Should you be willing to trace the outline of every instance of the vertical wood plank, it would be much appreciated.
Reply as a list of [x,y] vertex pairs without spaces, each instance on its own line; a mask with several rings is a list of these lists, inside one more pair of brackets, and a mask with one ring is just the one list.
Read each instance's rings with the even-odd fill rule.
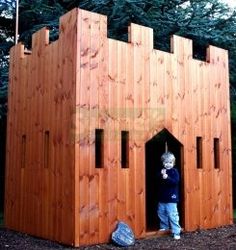
[[89,117],[90,121],[89,146],[90,155],[89,170],[89,223],[89,243],[94,244],[98,242],[99,238],[99,207],[98,209],[99,201],[99,182],[99,169],[95,169],[95,128],[98,128],[98,89],[100,77],[99,74],[99,49],[100,43],[99,39],[100,19],[99,15],[95,13],[91,15],[91,28],[90,51],[91,49],[89,66],[90,74],[90,112]]
[[129,167],[126,192],[127,200],[126,206],[127,214],[127,222],[132,229],[133,230],[135,230],[135,202],[136,202],[134,198],[135,193],[134,166],[134,158],[133,151],[131,145],[131,144],[133,140],[133,121],[132,121],[134,114],[134,96],[133,91],[134,85],[133,81],[134,77],[133,58],[134,52],[133,48],[134,44],[133,43],[132,36],[131,27],[129,27],[129,44],[127,44],[126,57],[126,93],[125,97],[126,115],[126,127],[128,132],[129,130]]
[[99,76],[100,74],[99,83],[99,95],[98,100],[99,104],[98,124],[99,128],[104,128],[104,164],[103,168],[99,172],[99,242],[106,242],[109,240],[109,236],[107,233],[109,230],[109,224],[108,205],[109,207],[108,200],[108,194],[107,190],[108,184],[108,168],[109,162],[108,164],[109,158],[108,132],[109,126],[107,121],[108,119],[108,110],[109,96],[108,73],[108,66],[109,62],[108,51],[107,26],[107,17],[100,15],[100,36],[99,40],[100,44],[99,63]]
[[80,99],[81,93],[80,95],[81,75],[81,31],[82,33],[81,26],[81,10],[78,9],[77,22],[77,30],[78,34],[77,38],[76,55],[76,63],[75,68],[76,66],[75,99],[75,106],[73,110],[74,119],[72,122],[72,128],[71,139],[74,140],[75,146],[75,174],[74,178],[75,184],[74,182],[75,195],[74,212],[75,210],[74,218],[74,222],[75,232],[74,241],[75,245],[79,245],[80,243],[80,194],[80,140]]
[[125,180],[127,169],[122,168],[122,144],[121,142],[122,138],[121,131],[125,131],[125,123],[123,118],[124,118],[125,105],[124,101],[125,95],[125,81],[126,81],[125,77],[126,59],[125,61],[126,49],[126,44],[122,42],[117,42],[117,54],[118,52],[117,58],[118,70],[117,74],[118,96],[117,95],[118,100],[117,105],[118,111],[117,115],[118,119],[116,131],[117,136],[116,139],[118,150],[118,162],[117,166],[118,174],[118,192],[117,197],[118,205],[117,214],[118,220],[126,221],[126,207],[125,205],[126,201],[125,192],[126,188],[126,184]]
[[[53,133],[50,121],[50,116],[46,116],[44,114],[48,114],[52,111],[52,107],[51,103],[52,103],[51,95],[53,86],[52,85],[52,81],[53,81],[51,76],[53,71],[52,57],[52,45],[49,47],[45,48],[44,63],[45,67],[44,76],[44,89],[43,112],[44,117],[43,124],[43,133],[44,143],[43,147],[44,155],[43,163],[44,173],[44,179],[42,195],[45,198],[42,198],[43,204],[44,225],[44,229],[43,233],[46,238],[50,238],[51,234],[50,230],[52,222],[51,223],[52,213],[52,187],[52,157],[53,148],[52,137],[52,133]],[[48,148],[45,148],[46,138],[45,138],[47,130],[49,132],[48,137]],[[47,161],[45,152],[48,156],[47,168],[45,165],[46,161]],[[52,66],[50,67],[46,67],[48,61]]]
[[49,236],[50,238],[54,238],[56,237],[54,232],[56,223],[56,187],[56,178],[57,180],[56,171],[55,157],[56,149],[56,125],[55,118],[56,120],[55,114],[56,114],[55,110],[55,106],[54,95],[56,80],[57,72],[58,64],[57,66],[58,52],[58,41],[56,41],[50,44],[50,56],[48,59],[51,65],[51,66],[49,70],[51,71],[49,77],[48,81],[49,89],[49,100],[50,106],[48,107],[48,111],[50,115],[48,119],[50,135],[49,141],[50,153],[49,162],[50,160],[49,173],[50,177],[49,178],[49,193],[50,199],[49,220],[48,230]]
[[91,51],[90,44],[91,29],[90,22],[90,13],[86,11],[81,11],[81,41],[80,54],[81,58],[80,65],[81,74],[80,95],[80,115],[79,134],[79,138],[80,150],[79,148],[80,156],[80,181],[80,202],[79,200],[80,207],[79,214],[80,212],[80,244],[88,244],[89,240],[89,189],[88,191],[89,183],[89,166],[90,162],[89,155],[89,126],[90,122],[88,118],[89,114],[90,86],[90,55]]
[[118,202],[117,198],[118,186],[118,155],[117,136],[118,128],[117,123],[118,111],[117,107],[118,101],[118,66],[117,62],[118,56],[117,48],[118,50],[118,45],[116,41],[112,39],[109,39],[109,65],[108,71],[109,83],[108,81],[109,87],[109,108],[108,112],[109,116],[108,145],[109,149],[108,158],[108,177],[109,175],[108,183],[109,187],[108,195],[109,217],[109,231],[112,232],[115,228],[118,221]]

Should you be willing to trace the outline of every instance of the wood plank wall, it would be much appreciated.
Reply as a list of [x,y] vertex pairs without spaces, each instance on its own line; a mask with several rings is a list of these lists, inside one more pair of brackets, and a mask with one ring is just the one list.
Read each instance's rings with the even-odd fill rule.
[[[76,162],[79,178],[79,183],[76,192],[76,211],[80,211],[76,225],[76,245],[93,244],[97,242],[107,242],[118,221],[123,220],[131,226],[137,237],[145,237],[146,233],[145,196],[145,143],[159,132],[165,128],[177,138],[183,146],[184,163],[182,167],[184,178],[184,228],[188,231],[200,228],[209,228],[232,223],[231,164],[229,92],[228,67],[227,51],[212,46],[208,47],[208,57],[206,62],[194,59],[192,55],[192,41],[175,35],[172,39],[172,48],[173,54],[153,49],[153,33],[152,29],[134,24],[129,27],[129,43],[107,38],[107,28],[104,24],[105,18],[100,15],[85,11],[81,11],[80,20],[81,24],[80,46],[77,53],[80,62],[77,66],[80,73],[79,87],[76,94],[76,104],[79,110],[76,128],[77,141]],[[104,167],[97,169],[95,168],[95,129],[104,129]],[[129,168],[121,168],[121,131],[129,131]],[[196,165],[196,137],[202,137],[203,149],[202,155],[203,169],[198,169]],[[214,169],[214,138],[218,138],[220,146],[220,169]],[[94,34],[101,39],[94,39]]]
[[[119,220],[127,222],[132,228],[138,238],[146,236],[145,159],[145,143],[165,128],[183,145],[183,160],[182,173],[184,177],[184,229],[189,231],[201,228],[210,228],[232,223],[231,150],[228,56],[227,51],[212,46],[208,47],[208,57],[206,62],[193,59],[191,40],[176,36],[172,37],[171,54],[153,48],[153,29],[133,24],[129,28],[129,43],[107,38],[107,17],[76,8],[68,13],[60,19],[60,35],[58,40],[49,45],[47,29],[42,29],[33,36],[32,55],[25,55],[23,46],[19,44],[11,49],[7,149],[7,158],[5,218],[7,227],[35,235],[78,246],[110,241],[110,235]],[[95,168],[95,129],[103,129],[104,137],[102,166]],[[127,168],[121,167],[121,131],[127,131],[129,135],[129,159]],[[196,165],[196,137],[201,137],[203,146],[202,155],[203,167],[199,170]],[[219,138],[220,169],[214,169],[214,138]]]
[[34,235],[74,245],[74,229],[75,173],[74,164],[75,160],[74,133],[76,74],[76,56],[75,52],[77,44],[76,36],[77,32],[77,9],[60,18],[60,36],[58,40],[49,44],[49,30],[43,28],[32,36],[32,52],[24,52],[24,46],[20,43],[11,49],[9,93],[9,106],[7,134],[6,198],[5,207],[5,223],[7,227]]

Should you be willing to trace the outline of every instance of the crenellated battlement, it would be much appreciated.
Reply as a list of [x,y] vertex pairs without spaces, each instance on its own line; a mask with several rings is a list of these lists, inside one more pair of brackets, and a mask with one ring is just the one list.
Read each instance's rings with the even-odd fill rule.
[[[79,39],[83,34],[81,31],[85,32],[84,29],[91,30],[91,24],[97,27],[100,31],[98,36],[107,37],[107,17],[103,15],[76,8],[62,16],[59,21],[59,36],[58,41],[62,40],[67,34],[71,33]],[[142,47],[149,47],[150,51],[154,49],[153,44],[153,29],[143,26],[131,23],[128,28],[128,42],[135,46]],[[184,51],[184,56],[188,57],[188,59],[192,59],[193,51],[193,40],[174,35],[170,38],[171,40],[171,53],[175,54],[180,56],[181,51]],[[50,46],[49,39],[49,31],[47,28],[43,28],[38,31],[32,35],[32,51],[37,50],[42,50],[46,46]],[[226,50],[213,46],[209,46],[207,49],[207,55],[206,62],[211,63],[221,62],[227,64],[228,54]],[[26,56],[30,54],[28,50],[25,52]],[[84,27],[80,30],[81,25]],[[21,57],[24,57],[22,53],[21,52]],[[66,39],[64,42],[66,43]]]

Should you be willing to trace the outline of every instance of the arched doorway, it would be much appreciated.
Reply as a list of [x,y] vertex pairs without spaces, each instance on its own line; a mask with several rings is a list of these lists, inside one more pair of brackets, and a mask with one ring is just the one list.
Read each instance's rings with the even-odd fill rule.
[[183,162],[183,146],[167,129],[163,129],[163,130],[153,137],[153,138],[146,142],[145,148],[146,180],[146,232],[155,231],[159,229],[159,222],[156,210],[157,210],[158,197],[157,182],[158,182],[157,177],[158,168],[163,168],[160,160],[161,156],[165,151],[167,146],[169,151],[170,151],[175,155],[176,159],[176,167],[181,175],[180,188],[179,186],[181,200],[178,207],[180,216],[180,223],[183,228],[184,226],[184,197]]

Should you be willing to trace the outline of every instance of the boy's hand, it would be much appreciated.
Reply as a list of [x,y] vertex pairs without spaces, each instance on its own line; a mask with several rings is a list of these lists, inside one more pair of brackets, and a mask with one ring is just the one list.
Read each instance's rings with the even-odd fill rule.
[[162,169],[161,172],[162,175],[166,174],[166,169]]
[[167,174],[163,174],[163,179],[167,179],[168,175]]

